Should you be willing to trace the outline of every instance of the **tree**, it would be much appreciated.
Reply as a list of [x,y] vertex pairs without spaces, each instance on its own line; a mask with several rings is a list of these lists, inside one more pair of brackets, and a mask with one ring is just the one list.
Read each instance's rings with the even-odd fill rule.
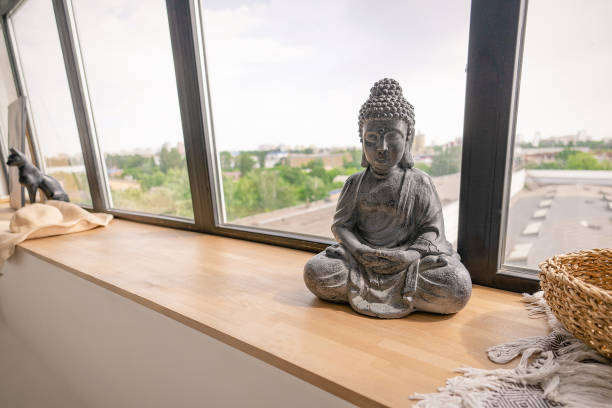
[[167,173],[171,169],[176,168],[180,168],[185,163],[182,158],[180,154],[176,148],[173,148],[169,150],[165,146],[161,149],[160,156],[160,169],[163,173]]
[[433,157],[430,172],[431,176],[440,176],[457,173],[460,171],[461,163],[461,146],[450,146],[445,149],[441,150],[438,154]]
[[165,182],[166,178],[166,174],[160,171],[156,171],[151,174],[145,174],[138,180],[143,190],[148,190],[153,187],[161,186]]
[[345,158],[343,158],[343,167],[346,168],[361,168],[362,153],[361,149],[355,148],[348,150],[349,154],[350,152],[351,157],[350,161]]
[[560,161],[566,162],[570,156],[574,155],[580,151],[566,148],[560,152],[555,155],[555,159],[558,160],[562,160]]
[[286,164],[277,167],[276,169],[283,180],[292,185],[298,186],[303,184],[306,179],[306,175],[302,169],[298,168],[291,167]]
[[256,162],[255,161],[249,153],[243,152],[238,156],[237,161],[237,166],[240,172],[241,176],[242,178],[254,168]]
[[298,195],[296,187],[284,181],[278,172],[258,169],[251,171],[245,176],[236,181],[226,176],[223,176],[223,185],[227,216],[230,221],[235,219],[244,217],[255,214],[292,206],[298,203]]
[[328,196],[329,191],[326,187],[324,181],[317,177],[307,177],[306,181],[303,186],[299,189],[299,198],[304,201],[310,202],[322,199]]
[[120,155],[109,155],[107,161],[109,168],[115,167],[122,170],[122,178],[130,177],[136,180],[140,180],[146,175],[158,171],[158,167],[155,163],[153,157],[146,157],[139,155],[128,155],[124,156]]
[[221,151],[219,154],[220,163],[222,170],[230,170],[232,169],[234,165],[234,161],[232,156],[230,152],[226,151]]
[[268,152],[266,151],[257,151],[256,150],[255,155],[257,158],[259,164],[259,168],[263,169],[264,167],[265,169],[265,159],[267,155]]
[[330,184],[333,178],[325,169],[324,163],[322,159],[318,158],[307,163],[304,168],[311,170],[309,174],[311,177],[316,177],[322,180],[326,184]]
[[568,157],[566,163],[566,168],[574,170],[601,170],[602,168],[597,159],[593,156],[587,153],[582,152],[578,151]]
[[608,170],[612,169],[612,165],[608,160],[599,161],[596,157],[591,154],[577,150],[566,148],[555,155],[555,160],[536,164],[529,165],[528,168],[533,169],[552,169],[589,170]]

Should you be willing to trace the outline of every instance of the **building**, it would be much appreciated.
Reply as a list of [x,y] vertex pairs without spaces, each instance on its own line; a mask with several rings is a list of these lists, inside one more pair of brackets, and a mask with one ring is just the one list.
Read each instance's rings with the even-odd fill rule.
[[413,147],[412,149],[414,154],[420,154],[424,152],[426,141],[425,135],[422,131],[417,131],[415,135],[413,143]]
[[343,153],[333,153],[311,154],[298,154],[292,153],[288,154],[284,160],[285,163],[292,167],[302,167],[308,164],[314,160],[322,160],[325,168],[330,169],[343,166],[344,163],[352,161],[352,155],[348,152]]
[[283,152],[279,151],[280,152],[270,152],[266,154],[265,161],[265,168],[271,168],[279,164],[280,164],[287,158],[288,154],[287,152]]

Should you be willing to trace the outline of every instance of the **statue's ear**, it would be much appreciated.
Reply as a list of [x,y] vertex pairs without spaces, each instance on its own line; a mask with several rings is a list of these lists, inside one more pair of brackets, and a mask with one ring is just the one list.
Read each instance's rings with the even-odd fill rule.
[[362,154],[361,163],[361,167],[366,168],[370,165],[369,164],[366,158],[363,145],[363,141],[362,137],[360,137],[360,141],[362,145]]
[[410,133],[407,137],[405,146],[404,153],[400,161],[399,165],[401,168],[408,169],[412,168],[414,165],[414,160],[411,153],[412,143],[414,135],[414,129],[412,129]]
[[366,158],[365,154],[362,149],[362,154],[361,167],[367,168],[369,165],[369,164]]
[[400,161],[399,165],[401,168],[408,169],[412,168],[414,165],[414,161],[411,153],[409,148],[407,146],[404,152],[404,154],[401,160]]

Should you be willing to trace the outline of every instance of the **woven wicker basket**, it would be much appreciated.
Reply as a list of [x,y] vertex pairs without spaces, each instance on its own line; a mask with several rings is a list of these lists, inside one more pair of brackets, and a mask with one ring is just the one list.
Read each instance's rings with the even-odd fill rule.
[[540,264],[540,284],[544,294],[544,298],[554,314],[567,330],[585,343],[607,357],[612,359],[612,249],[592,249],[553,257]]

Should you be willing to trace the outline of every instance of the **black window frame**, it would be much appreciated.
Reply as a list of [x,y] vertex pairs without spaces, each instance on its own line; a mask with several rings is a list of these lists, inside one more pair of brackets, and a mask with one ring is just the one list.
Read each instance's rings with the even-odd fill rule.
[[[539,284],[533,271],[502,265],[510,181],[524,33],[528,0],[472,0],[470,18],[459,211],[458,251],[472,276],[473,283],[514,291],[535,291]],[[200,2],[196,0],[166,0],[166,4],[187,164],[194,214],[194,220],[111,208],[104,164],[96,135],[70,0],[53,0],[53,6],[93,204],[91,210],[110,213],[117,217],[140,222],[260,242],[314,252],[322,250],[333,241],[323,238],[221,223],[222,214],[217,157],[210,105]],[[20,0],[0,0],[0,17],[18,94],[23,95],[9,27],[10,13],[19,6]]]
[[540,285],[533,270],[503,265],[513,157],[516,117],[519,95],[523,48],[528,4],[528,0],[472,0],[467,77],[459,212],[458,251],[471,274],[473,282],[481,285],[515,291],[536,291]]

